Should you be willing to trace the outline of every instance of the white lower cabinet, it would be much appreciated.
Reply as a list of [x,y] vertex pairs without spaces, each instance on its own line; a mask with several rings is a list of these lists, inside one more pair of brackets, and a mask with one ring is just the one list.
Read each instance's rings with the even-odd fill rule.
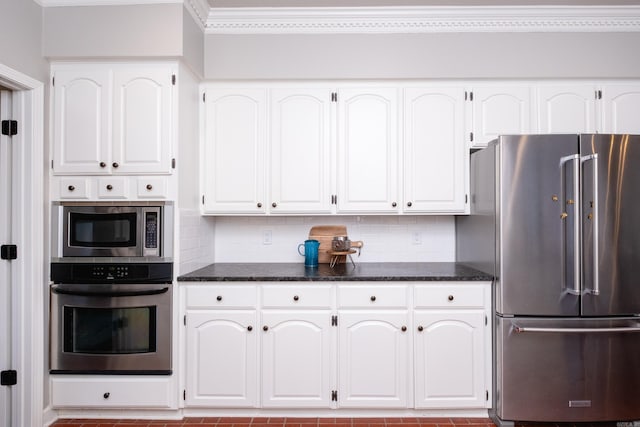
[[103,376],[53,375],[51,381],[51,403],[54,408],[151,408],[168,408],[177,407],[175,389],[172,377],[126,376]]
[[378,282],[344,282],[340,284],[280,283],[269,282],[256,285],[245,283],[185,285],[186,342],[185,406],[197,408],[297,408],[476,409],[489,407],[491,391],[490,354],[490,327],[487,323],[490,306],[490,282],[433,282],[402,282],[382,284]]

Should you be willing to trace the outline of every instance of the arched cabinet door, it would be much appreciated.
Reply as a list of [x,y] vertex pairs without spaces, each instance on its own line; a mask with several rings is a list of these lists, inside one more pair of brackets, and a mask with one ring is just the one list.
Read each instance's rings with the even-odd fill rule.
[[186,363],[186,405],[192,407],[258,407],[257,394],[258,381],[257,366],[258,332],[256,326],[256,312],[252,310],[208,310],[187,312],[186,333],[187,358]]
[[596,112],[596,103],[597,91],[595,85],[585,84],[550,85],[550,84],[538,86],[538,115],[539,133],[545,134],[550,133],[593,133],[597,131]]

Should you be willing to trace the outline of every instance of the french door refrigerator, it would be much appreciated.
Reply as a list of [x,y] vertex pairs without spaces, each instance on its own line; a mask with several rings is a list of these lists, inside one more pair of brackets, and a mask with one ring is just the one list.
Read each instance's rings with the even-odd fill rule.
[[568,422],[640,420],[640,136],[626,135],[582,134],[578,135],[534,135],[502,136],[471,156],[471,215],[457,218],[457,259],[494,275],[494,384],[492,417],[498,425],[509,425],[516,421]]

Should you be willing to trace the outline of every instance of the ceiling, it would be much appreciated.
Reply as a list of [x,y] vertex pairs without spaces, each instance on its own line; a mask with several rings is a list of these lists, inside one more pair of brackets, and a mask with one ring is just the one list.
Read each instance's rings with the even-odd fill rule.
[[640,5],[640,0],[522,0],[515,2],[512,0],[207,0],[211,8],[244,7],[258,8],[271,7],[391,7],[416,6],[515,6],[514,2],[519,6],[547,5],[558,6],[562,5],[567,6],[588,6],[599,5],[604,6],[627,5]]

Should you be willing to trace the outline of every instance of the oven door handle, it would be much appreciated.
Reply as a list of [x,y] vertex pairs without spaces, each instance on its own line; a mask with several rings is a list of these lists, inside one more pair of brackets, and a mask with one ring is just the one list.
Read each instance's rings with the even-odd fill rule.
[[169,288],[166,287],[159,289],[136,290],[132,291],[97,292],[85,291],[72,290],[61,288],[57,286],[53,286],[52,291],[58,294],[76,296],[105,297],[121,297],[140,296],[159,295],[168,292]]

